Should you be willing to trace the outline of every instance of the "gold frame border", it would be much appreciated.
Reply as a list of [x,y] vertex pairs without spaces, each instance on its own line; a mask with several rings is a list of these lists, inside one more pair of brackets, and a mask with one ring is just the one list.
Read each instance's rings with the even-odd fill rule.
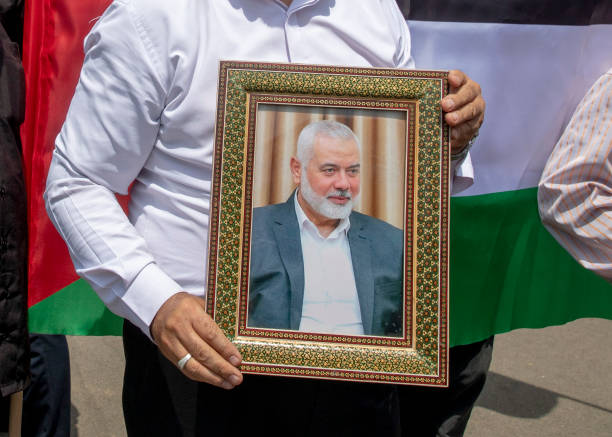
[[[448,386],[448,312],[449,128],[444,122],[439,102],[448,92],[447,72],[322,66],[318,65],[283,64],[221,61],[220,68],[209,245],[209,267],[207,309],[224,332],[237,346],[243,356],[242,372],[302,377],[441,386]],[[262,336],[254,332],[239,331],[240,288],[248,276],[248,265],[243,256],[250,243],[250,214],[244,214],[250,204],[250,190],[252,183],[248,158],[254,130],[254,117],[250,116],[251,100],[263,96],[305,102],[309,100],[318,105],[331,101],[359,103],[372,107],[392,109],[407,102],[414,103],[415,132],[414,185],[405,195],[413,197],[413,236],[405,239],[405,250],[413,254],[412,282],[405,311],[410,313],[412,333],[409,345],[388,337],[356,337],[349,341],[344,337],[270,330],[274,335]]]

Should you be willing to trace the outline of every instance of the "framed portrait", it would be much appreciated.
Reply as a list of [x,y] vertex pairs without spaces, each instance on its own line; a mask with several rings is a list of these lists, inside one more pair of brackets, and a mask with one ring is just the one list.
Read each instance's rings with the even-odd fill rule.
[[207,296],[207,311],[243,355],[242,371],[248,373],[371,382],[448,386],[448,238],[449,216],[449,127],[444,123],[440,101],[448,92],[447,72],[225,61],[220,66],[210,227]]

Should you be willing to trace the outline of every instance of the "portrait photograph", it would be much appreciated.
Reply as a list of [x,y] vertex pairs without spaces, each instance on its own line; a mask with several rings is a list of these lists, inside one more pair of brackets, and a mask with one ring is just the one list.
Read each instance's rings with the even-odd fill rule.
[[253,168],[253,193],[247,327],[341,335],[404,337],[404,262],[403,248],[406,159],[406,139],[408,111],[259,103],[257,110]]
[[243,355],[242,372],[301,377],[444,386],[447,382],[448,328],[448,129],[441,117],[438,101],[447,91],[446,73],[279,64],[256,64],[227,61],[221,63],[212,204],[207,310]]

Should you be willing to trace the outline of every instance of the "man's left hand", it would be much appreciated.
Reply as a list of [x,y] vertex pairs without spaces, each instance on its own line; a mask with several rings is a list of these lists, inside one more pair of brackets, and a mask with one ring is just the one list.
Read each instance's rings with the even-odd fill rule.
[[452,127],[451,132],[451,150],[453,154],[460,153],[471,139],[475,136],[483,122],[485,109],[485,102],[481,94],[481,89],[479,84],[470,79],[466,74],[458,70],[450,70],[448,77],[450,88],[450,93],[441,101],[442,107],[445,113],[445,121]]

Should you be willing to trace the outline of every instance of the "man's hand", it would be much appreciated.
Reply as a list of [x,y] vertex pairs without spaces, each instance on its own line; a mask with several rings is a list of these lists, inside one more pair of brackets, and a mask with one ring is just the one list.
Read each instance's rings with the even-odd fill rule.
[[471,138],[475,136],[483,122],[485,109],[485,102],[481,94],[480,86],[469,78],[466,74],[458,70],[451,70],[448,77],[450,88],[450,94],[445,97],[441,102],[445,115],[445,121],[452,127],[451,131],[451,150],[454,155],[461,152]]
[[205,300],[183,292],[174,295],[164,303],[157,313],[151,325],[151,334],[164,356],[175,364],[189,352],[192,356],[182,370],[185,375],[194,380],[204,382],[227,389],[233,388],[242,382],[242,375],[237,368],[241,361],[241,357],[237,349],[227,338],[209,315],[205,311]]

